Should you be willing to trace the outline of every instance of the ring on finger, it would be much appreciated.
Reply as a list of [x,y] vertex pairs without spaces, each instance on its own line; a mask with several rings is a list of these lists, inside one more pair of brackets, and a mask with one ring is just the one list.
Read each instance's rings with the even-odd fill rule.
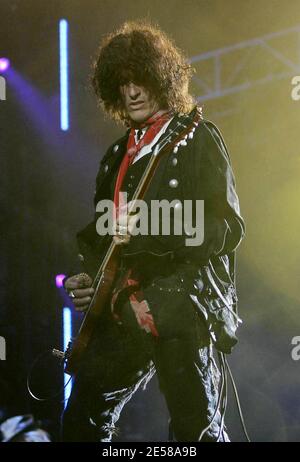
[[76,297],[73,291],[69,291],[69,297],[73,299]]
[[127,233],[127,227],[125,226],[119,226],[119,230],[118,234],[121,235],[126,235]]
[[122,240],[127,239],[128,235],[126,234],[117,234],[117,237]]

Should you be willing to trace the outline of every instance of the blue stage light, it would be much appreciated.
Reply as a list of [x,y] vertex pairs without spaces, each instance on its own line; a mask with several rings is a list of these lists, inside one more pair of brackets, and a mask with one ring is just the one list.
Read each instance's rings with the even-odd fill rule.
[[68,23],[65,19],[61,19],[59,23],[59,38],[60,60],[60,123],[62,131],[67,131],[69,128],[69,77],[68,73],[69,69],[68,60]]
[[[70,308],[68,307],[64,307],[63,310],[63,342],[64,350],[65,352],[67,348],[72,336],[72,313]],[[65,407],[67,403],[67,399],[69,398],[71,391],[72,383],[69,376],[70,375],[64,374],[64,405]]]

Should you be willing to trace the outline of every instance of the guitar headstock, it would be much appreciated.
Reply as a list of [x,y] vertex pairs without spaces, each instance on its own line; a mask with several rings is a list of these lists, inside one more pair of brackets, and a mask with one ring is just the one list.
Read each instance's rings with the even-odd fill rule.
[[202,112],[202,107],[196,106],[194,115],[188,114],[190,115],[180,116],[179,120],[174,128],[169,130],[161,141],[154,147],[153,155],[156,156],[168,145],[168,149],[173,149],[173,153],[177,153],[180,146],[187,146],[188,140],[193,138],[195,130],[199,123],[203,119]]

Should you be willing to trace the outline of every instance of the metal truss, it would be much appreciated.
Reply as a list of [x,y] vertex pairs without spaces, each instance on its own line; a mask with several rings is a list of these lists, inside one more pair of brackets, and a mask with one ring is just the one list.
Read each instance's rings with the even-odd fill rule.
[[[202,102],[237,93],[244,91],[256,86],[266,84],[272,81],[294,76],[300,74],[300,25],[294,27],[242,42],[191,57],[189,61],[196,69],[196,74],[193,78],[193,82],[196,89],[197,100]],[[295,45],[295,59],[291,59],[281,50],[282,46],[290,52]],[[208,75],[207,69],[212,67],[212,81],[208,82],[202,75]],[[264,69],[263,62],[265,57],[266,69]],[[202,89],[202,93],[198,94],[198,90]],[[245,75],[248,70],[248,75]]]

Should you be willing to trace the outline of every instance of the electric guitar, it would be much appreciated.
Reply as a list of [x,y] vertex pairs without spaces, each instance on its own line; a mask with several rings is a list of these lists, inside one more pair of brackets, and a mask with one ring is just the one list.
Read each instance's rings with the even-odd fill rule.
[[[52,350],[53,355],[62,360],[65,364],[65,372],[71,376],[77,372],[84,353],[92,336],[93,331],[104,308],[111,296],[115,281],[118,273],[120,246],[116,245],[112,240],[95,276],[92,286],[95,290],[92,299],[86,312],[77,336],[71,340],[65,352],[55,349]],[[140,180],[131,202],[143,199],[161,158],[164,154],[172,149],[176,153],[180,145],[186,145],[188,138],[193,138],[194,131],[202,118],[202,108],[197,106],[189,115],[179,117],[179,120],[173,129],[169,129],[160,142],[156,145],[145,170]],[[130,204],[128,212],[130,213]]]

